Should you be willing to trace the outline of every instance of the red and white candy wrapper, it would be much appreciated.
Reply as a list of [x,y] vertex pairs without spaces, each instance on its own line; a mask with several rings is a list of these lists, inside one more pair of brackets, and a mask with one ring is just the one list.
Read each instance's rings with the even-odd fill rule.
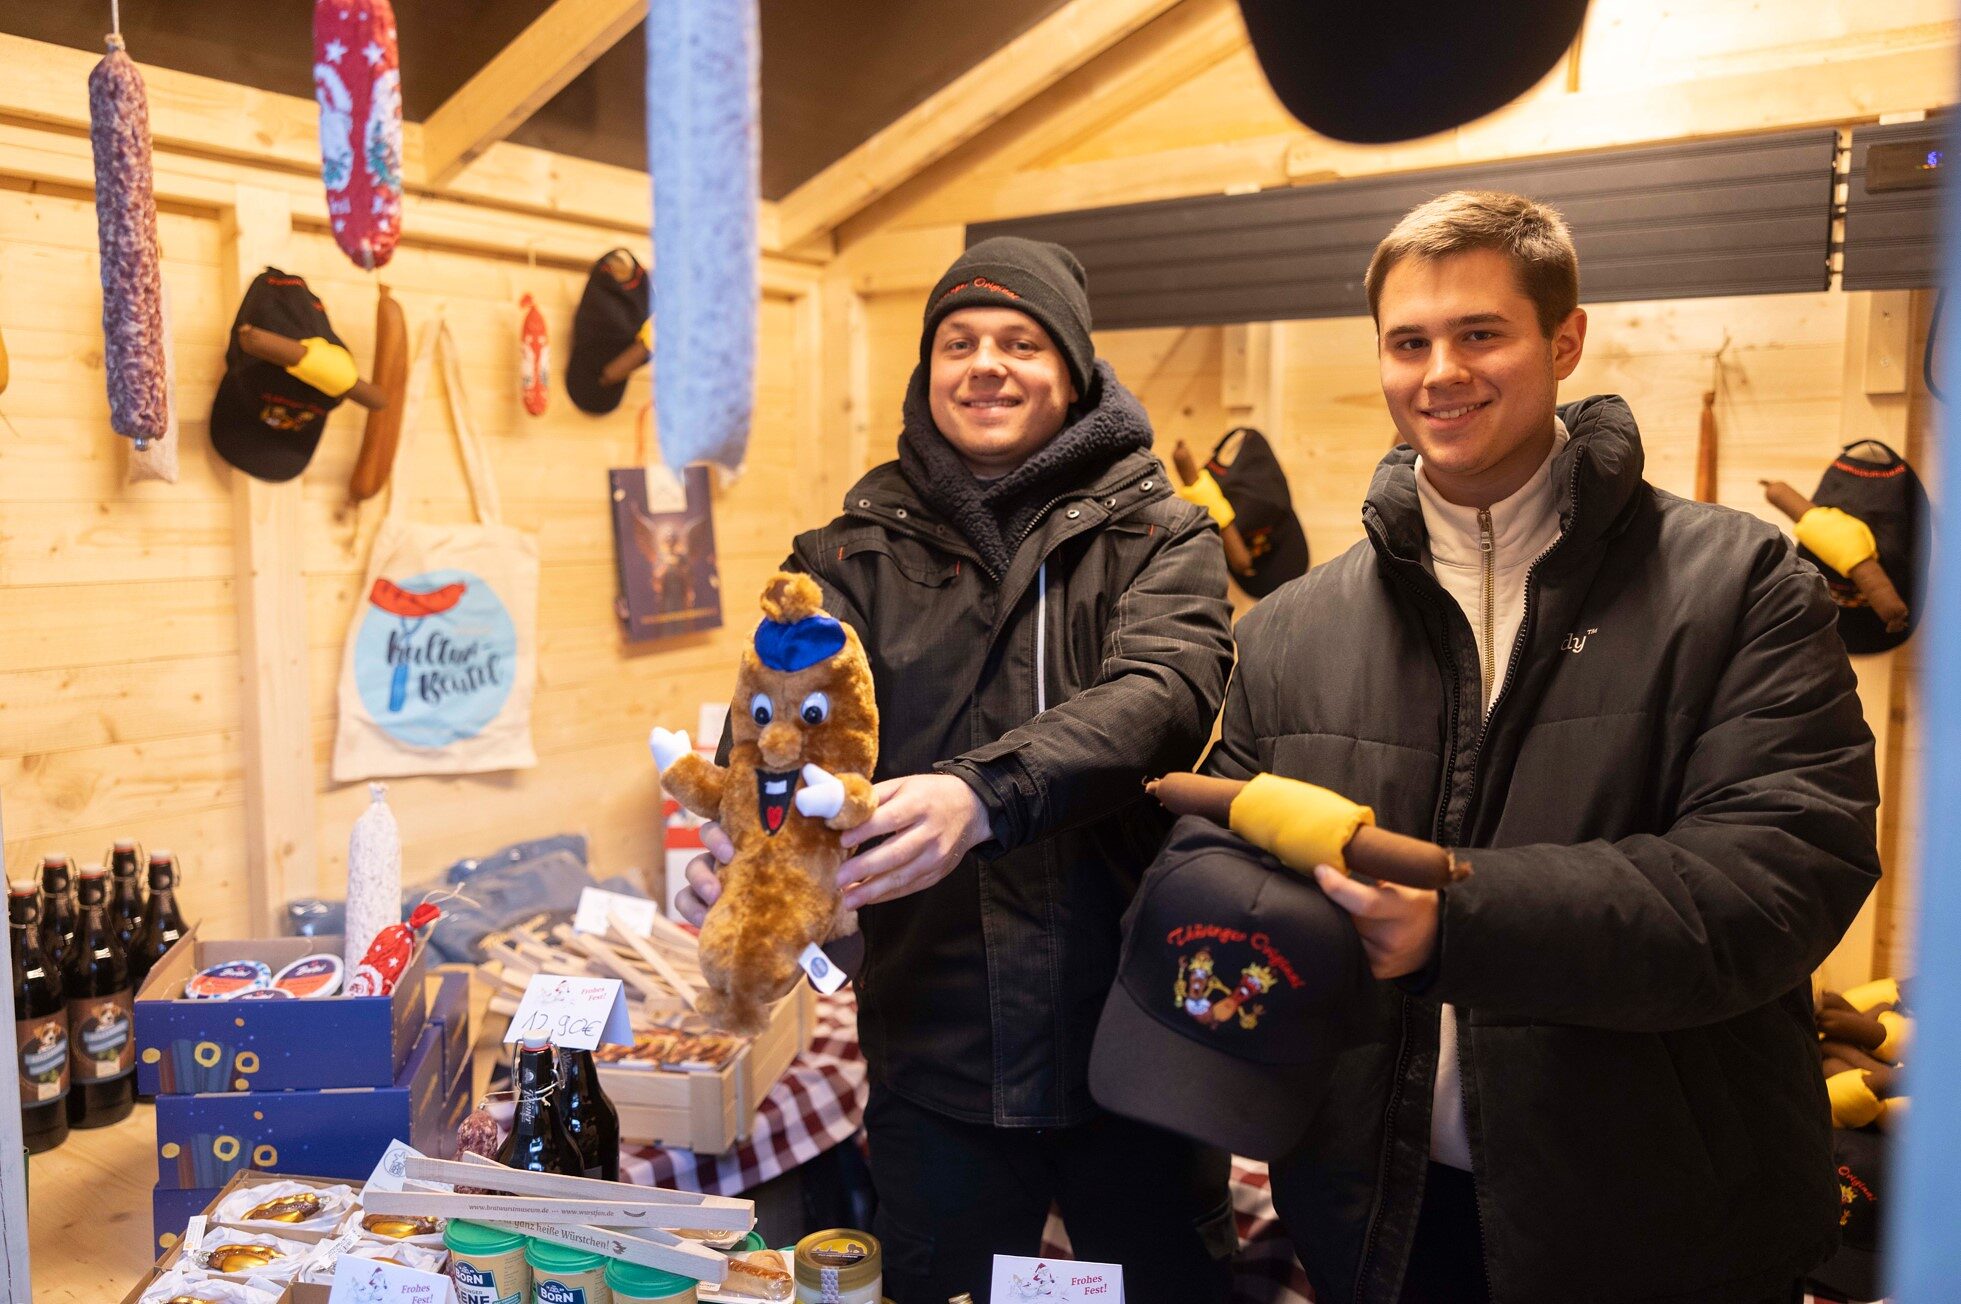
[[347,994],[351,996],[387,995],[392,993],[396,982],[413,957],[415,944],[415,931],[435,921],[441,913],[438,907],[426,902],[414,908],[408,922],[393,924],[381,930],[347,984]]
[[522,401],[525,411],[532,416],[541,416],[547,411],[549,396],[549,345],[545,319],[530,294],[524,294],[520,300],[520,368]]
[[358,267],[373,270],[388,263],[399,237],[402,206],[402,111],[396,24],[390,0],[316,0],[314,11],[314,80],[319,113],[321,168],[332,229],[338,245]]

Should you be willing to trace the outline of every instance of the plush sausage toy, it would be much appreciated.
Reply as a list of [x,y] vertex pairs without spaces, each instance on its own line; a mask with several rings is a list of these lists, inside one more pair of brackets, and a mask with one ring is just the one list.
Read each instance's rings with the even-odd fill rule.
[[399,237],[402,207],[402,112],[396,24],[390,0],[364,0],[356,6],[341,0],[316,0],[314,11],[314,79],[318,106],[322,175],[332,230],[337,244],[357,266],[371,271],[388,263]]
[[1265,773],[1247,782],[1177,772],[1146,784],[1146,790],[1175,815],[1197,814],[1226,826],[1299,872],[1310,873],[1320,863],[1409,887],[1439,889],[1468,876],[1472,869],[1444,847],[1375,827],[1373,811],[1322,787]]
[[1911,611],[1878,558],[1878,548],[1871,528],[1857,518],[1835,507],[1815,505],[1789,484],[1781,481],[1762,481],[1768,501],[1794,521],[1797,540],[1834,571],[1852,583],[1890,634],[1906,629]]
[[821,590],[808,575],[777,573],[761,595],[765,618],[741,661],[728,727],[732,744],[726,769],[695,755],[687,734],[654,728],[649,742],[665,786],[689,811],[718,821],[735,846],[735,857],[722,871],[723,889],[700,931],[700,960],[708,986],[697,1008],[723,1030],[750,1035],[766,1026],[768,1004],[794,985],[802,951],[853,926],[834,875],[844,858],[838,834],[867,820],[875,805],[870,777],[877,757],[878,717],[869,665],[857,632],[821,611]]
[[648,156],[659,216],[653,234],[655,397],[662,462],[674,468],[705,460],[735,471],[744,459],[751,415],[758,302],[756,243],[759,188],[757,0],[652,0],[646,27]]
[[89,75],[90,133],[95,172],[106,375],[112,428],[142,448],[166,435],[169,421],[160,264],[147,103],[141,76],[127,54],[120,34],[107,37],[107,53]]

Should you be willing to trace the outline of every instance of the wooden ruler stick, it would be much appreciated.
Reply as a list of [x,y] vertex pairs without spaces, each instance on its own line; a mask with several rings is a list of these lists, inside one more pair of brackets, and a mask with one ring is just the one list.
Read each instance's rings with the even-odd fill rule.
[[[625,1203],[676,1205],[737,1210],[753,1224],[755,1204],[750,1200],[674,1189],[514,1169],[474,1154],[465,1161],[452,1161],[412,1155],[405,1159],[404,1177],[491,1188],[515,1194],[580,1199],[602,1199]],[[687,1224],[706,1227],[710,1224]]]
[[[488,1195],[403,1190],[368,1192],[363,1206],[372,1213],[462,1218],[478,1222],[522,1220],[557,1226],[594,1226],[637,1230],[685,1228],[746,1233],[753,1225],[753,1211],[702,1205],[632,1203],[616,1199],[572,1199],[558,1196]],[[484,1180],[473,1175],[468,1179],[479,1186]]]
[[612,932],[623,940],[629,948],[666,980],[686,1001],[690,1009],[695,1008],[699,994],[697,988],[685,980],[660,952],[643,938],[636,935],[617,911],[609,912],[608,923]]

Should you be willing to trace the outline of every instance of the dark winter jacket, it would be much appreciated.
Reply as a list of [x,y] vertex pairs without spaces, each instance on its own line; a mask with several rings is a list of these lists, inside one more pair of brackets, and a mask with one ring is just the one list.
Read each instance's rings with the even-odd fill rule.
[[[1141,791],[1144,777],[1191,767],[1203,750],[1225,689],[1231,653],[1224,555],[1206,513],[1172,495],[1161,463],[1134,444],[1070,483],[1045,485],[1033,512],[1001,505],[1013,551],[1005,573],[992,573],[960,531],[890,463],[872,470],[848,493],[843,517],[797,538],[789,565],[819,579],[829,611],[858,630],[870,658],[880,713],[879,779],[940,770],[966,778],[987,805],[993,836],[931,889],[860,911],[867,956],[857,982],[860,1036],[874,1077],[887,1089],[943,1114],[1003,1126],[1067,1126],[1091,1115],[1086,1062],[1102,1004],[1114,979],[1122,914],[1167,825]],[[1141,407],[1110,380],[1085,420],[1144,420]]]
[[1877,880],[1874,752],[1824,582],[1776,529],[1744,513],[1683,501],[1643,482],[1640,438],[1624,401],[1603,396],[1561,409],[1573,437],[1552,464],[1564,535],[1533,564],[1511,669],[1482,729],[1478,651],[1463,612],[1428,573],[1411,449],[1399,447],[1379,465],[1363,512],[1368,540],[1268,598],[1238,626],[1240,658],[1208,770],[1234,778],[1265,770],[1326,785],[1373,807],[1381,826],[1461,848],[1474,873],[1443,895],[1438,957],[1422,975],[1379,987],[1378,1040],[1346,1053],[1307,1143],[1275,1167],[1276,1203],[1322,1302],[1396,1300],[1426,1170],[1441,1001],[1456,1005],[1467,1126],[1491,1293],[1500,1303],[1758,1300],[1823,1260],[1835,1243],[1838,1202],[1807,984]]

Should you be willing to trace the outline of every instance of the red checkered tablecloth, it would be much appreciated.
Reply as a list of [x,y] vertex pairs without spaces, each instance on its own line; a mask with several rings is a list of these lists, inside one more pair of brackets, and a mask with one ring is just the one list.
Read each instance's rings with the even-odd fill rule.
[[859,1132],[867,1093],[867,1073],[856,1035],[855,996],[848,990],[817,999],[812,1040],[759,1105],[746,1142],[723,1154],[699,1154],[685,1149],[644,1146],[622,1147],[620,1180],[720,1195],[737,1195],[810,1160]]
[[[856,1036],[855,995],[848,989],[817,999],[813,1040],[766,1097],[753,1120],[750,1141],[722,1155],[699,1155],[687,1150],[645,1146],[622,1149],[621,1180],[734,1196],[810,1160],[835,1145],[858,1135],[867,1094],[867,1071]],[[1273,1212],[1265,1165],[1237,1157],[1233,1160],[1232,1190],[1241,1246],[1235,1265],[1233,1304],[1309,1304],[1313,1295]],[[1068,1258],[1068,1240],[1059,1218],[1052,1212],[1039,1252],[1047,1257]]]

